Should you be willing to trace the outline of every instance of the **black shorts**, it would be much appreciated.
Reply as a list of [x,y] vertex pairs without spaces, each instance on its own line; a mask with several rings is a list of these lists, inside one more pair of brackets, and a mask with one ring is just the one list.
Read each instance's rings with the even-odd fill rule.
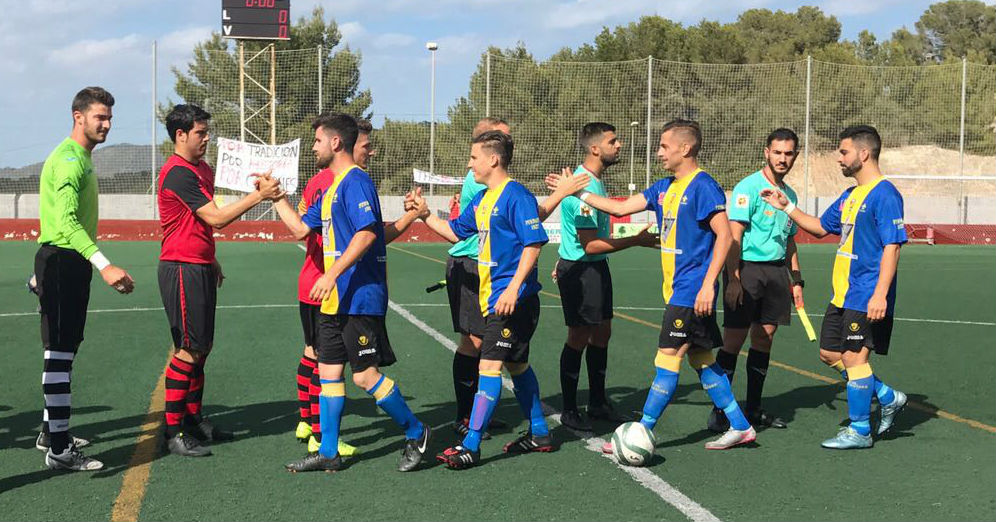
[[501,316],[490,314],[485,318],[485,330],[481,347],[481,360],[500,361],[514,363],[528,363],[530,341],[537,327],[540,313],[540,304],[538,295],[533,295],[522,299],[518,302],[513,313],[508,316]]
[[309,346],[315,348],[319,338],[319,322],[321,306],[302,302],[299,302],[299,312],[304,335],[305,346]]
[[353,373],[361,372],[371,367],[386,367],[396,362],[396,358],[388,338],[384,316],[356,315],[340,314],[336,315],[320,314],[319,320],[318,345],[314,347],[317,353],[319,364],[344,364],[348,361]]
[[75,351],[83,340],[93,270],[91,264],[75,250],[48,245],[42,245],[36,253],[34,268],[40,307],[42,345],[45,349],[58,348],[62,351]]
[[709,349],[722,346],[723,340],[716,319],[715,313],[704,317],[696,316],[693,308],[667,305],[664,311],[658,345],[661,348],[679,348],[689,342],[692,348]]
[[560,259],[556,266],[557,283],[561,296],[561,301],[566,327],[598,325],[613,317],[613,295],[611,274],[606,260],[590,262]]
[[479,300],[479,274],[476,260],[466,256],[456,257],[450,256],[447,262],[446,271],[447,291],[454,331],[458,333],[480,337],[484,335],[485,323]]
[[[724,317],[723,326],[729,328],[747,328],[754,323],[777,325],[790,325],[791,310],[793,302],[790,276],[783,261],[767,262],[742,261],[740,267],[740,277],[743,290],[742,302],[738,307],[727,301],[724,294]],[[723,271],[724,291],[729,276]]]
[[870,322],[867,317],[867,313],[855,310],[840,308],[830,303],[825,313],[821,329],[820,342],[821,349],[841,353],[846,351],[859,352],[864,346],[880,355],[886,355],[889,348],[894,321],[892,316],[887,316],[880,321]]
[[213,265],[168,261],[160,261],[158,268],[158,279],[162,300],[170,328],[174,347],[207,354],[212,349],[214,335],[217,298],[217,278]]

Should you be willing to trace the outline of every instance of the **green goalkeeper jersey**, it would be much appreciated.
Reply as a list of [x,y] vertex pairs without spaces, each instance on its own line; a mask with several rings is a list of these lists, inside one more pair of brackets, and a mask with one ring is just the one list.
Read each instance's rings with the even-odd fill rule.
[[71,138],[65,138],[46,159],[40,175],[39,200],[40,232],[38,242],[75,250],[88,260],[98,249],[94,241],[96,237],[98,217],[98,188],[90,152]]

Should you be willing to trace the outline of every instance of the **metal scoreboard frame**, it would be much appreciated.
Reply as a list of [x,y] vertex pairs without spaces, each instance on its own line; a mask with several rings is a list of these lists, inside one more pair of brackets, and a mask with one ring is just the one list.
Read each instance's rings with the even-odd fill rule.
[[242,39],[289,40],[290,16],[290,0],[222,0],[221,32],[223,37],[227,38]]
[[[274,42],[254,53],[250,57],[246,57],[244,40],[257,40],[286,41],[290,40],[290,0],[221,0],[221,33],[223,37],[237,40],[239,73],[240,123],[240,140],[245,142],[248,135],[260,143],[276,144],[276,47]],[[253,78],[246,69],[246,65],[266,54],[269,55],[269,78],[268,87],[264,86],[264,82]],[[250,88],[255,88],[266,95],[267,102],[260,107],[256,108],[246,106],[247,79]],[[248,121],[261,118],[268,116],[269,135],[267,139],[255,133],[247,127]]]

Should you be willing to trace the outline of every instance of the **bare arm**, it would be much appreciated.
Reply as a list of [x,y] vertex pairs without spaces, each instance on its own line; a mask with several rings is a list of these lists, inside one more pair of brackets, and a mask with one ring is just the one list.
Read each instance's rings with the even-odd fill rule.
[[524,246],[515,274],[502,294],[499,298],[495,305],[495,313],[499,315],[509,315],[513,313],[518,296],[519,289],[527,276],[535,267],[540,253],[541,245],[535,244],[535,245]]
[[390,243],[397,239],[418,218],[418,212],[414,211],[408,211],[400,218],[394,222],[385,225],[384,230],[385,242]]
[[642,193],[635,194],[624,200],[620,201],[590,193],[582,199],[587,205],[617,217],[626,216],[646,209],[646,199]]
[[572,175],[568,169],[564,169],[552,193],[543,202],[538,205],[538,215],[541,221],[545,221],[549,216],[553,212],[563,199],[572,195],[586,187],[591,178],[586,174],[580,175]]
[[738,307],[742,303],[743,295],[743,290],[740,278],[740,262],[742,258],[742,240],[745,229],[743,223],[730,220],[729,225],[731,233],[731,245],[728,253],[726,257],[725,267],[727,278],[724,288],[724,298],[729,305]]
[[[788,212],[788,216],[802,229],[820,239],[829,233],[823,228],[819,218],[808,214],[791,205],[791,212]],[[785,211],[789,207],[790,202],[786,196],[779,190],[770,188],[762,189],[760,194],[765,201],[776,209]]]
[[614,252],[635,246],[655,247],[659,247],[659,236],[647,232],[649,224],[637,234],[633,236],[621,238],[600,238],[596,236],[597,232],[593,229],[580,229],[577,231],[579,240],[586,254],[601,254]]
[[213,228],[218,229],[222,229],[240,217],[246,212],[261,202],[265,199],[260,195],[259,190],[248,194],[237,202],[223,207],[218,207],[214,200],[212,200],[196,210],[197,216]]
[[701,287],[696,297],[694,309],[697,316],[707,316],[713,314],[713,303],[715,296],[715,283],[726,261],[732,241],[729,223],[726,212],[716,212],[709,219],[709,226],[716,235],[713,253],[709,266]]
[[310,294],[311,299],[323,300],[330,295],[338,276],[354,265],[369,249],[377,239],[372,225],[357,232],[350,241],[346,249],[339,258],[335,260],[313,287]]
[[792,276],[792,293],[794,302],[796,307],[800,308],[804,307],[803,290],[802,284],[796,284],[796,281],[801,281],[802,278],[797,245],[795,241],[794,236],[790,236],[787,241],[786,248],[786,256],[789,261],[790,272]]
[[305,239],[312,231],[302,220],[301,215],[291,206],[286,197],[283,197],[274,202],[274,208],[281,220],[296,239],[301,240]]
[[440,218],[432,214],[430,214],[424,218],[424,221],[429,228],[451,243],[457,243],[460,239],[455,234],[447,221]]
[[887,309],[887,296],[897,270],[901,246],[898,244],[889,244],[884,246],[882,257],[880,263],[880,271],[873,295],[869,301],[867,307],[867,314],[870,321],[879,321],[885,317]]

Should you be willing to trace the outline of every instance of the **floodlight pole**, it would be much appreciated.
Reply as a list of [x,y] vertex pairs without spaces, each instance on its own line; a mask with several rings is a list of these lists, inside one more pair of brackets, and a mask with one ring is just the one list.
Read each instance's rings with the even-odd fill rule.
[[652,72],[653,60],[652,54],[648,58],[647,85],[647,102],[646,125],[646,141],[647,145],[646,154],[646,173],[645,188],[649,188],[650,184],[651,158],[651,138],[652,98],[652,90],[653,76]]
[[629,194],[632,195],[635,189],[634,179],[635,143],[635,130],[639,123],[638,121],[632,121],[630,124],[630,142],[631,146],[630,163],[630,177],[628,186]]
[[239,92],[240,114],[240,141],[245,142],[245,68],[244,45],[240,39],[238,43],[239,65]]
[[810,125],[811,103],[811,83],[812,55],[807,56],[806,75],[806,91],[805,114],[804,145],[804,176],[803,199],[803,207],[806,212],[810,210],[808,197],[809,191],[809,145]]
[[[151,128],[151,156],[150,169],[151,177],[150,192],[155,198],[156,192],[157,166],[157,66],[157,42],[154,40],[152,44],[152,89],[151,106],[152,111]],[[153,218],[156,218],[157,206],[153,201],[152,207],[153,209]]]

